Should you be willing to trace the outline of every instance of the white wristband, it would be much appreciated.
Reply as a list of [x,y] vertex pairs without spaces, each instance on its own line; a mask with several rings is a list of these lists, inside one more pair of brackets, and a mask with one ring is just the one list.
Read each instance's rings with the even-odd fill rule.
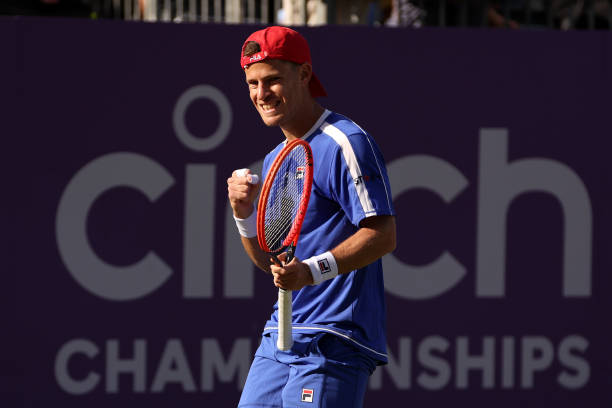
[[251,215],[245,219],[241,219],[234,216],[234,219],[240,235],[247,238],[251,238],[257,236],[257,212],[255,208]]
[[332,279],[338,275],[338,269],[336,261],[331,252],[328,251],[322,254],[317,255],[302,261],[303,262],[308,265],[313,278],[313,285],[317,285],[326,280]]

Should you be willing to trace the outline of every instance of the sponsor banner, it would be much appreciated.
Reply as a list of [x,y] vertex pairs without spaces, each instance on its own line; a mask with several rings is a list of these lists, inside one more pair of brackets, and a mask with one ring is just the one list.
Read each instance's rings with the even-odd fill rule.
[[[8,88],[14,97],[1,96],[2,106],[18,106],[0,125],[7,147],[4,159],[3,246],[6,315],[0,360],[1,395],[16,406],[107,407],[141,406],[235,406],[264,323],[277,296],[270,279],[252,266],[242,250],[226,198],[226,179],[234,169],[248,167],[260,172],[262,158],[283,138],[278,129],[264,127],[251,104],[238,60],[241,43],[255,26],[181,25],[74,20],[0,19],[0,32],[15,41],[2,51],[10,66]],[[398,248],[384,259],[388,307],[389,365],[377,369],[371,378],[365,406],[409,404],[491,406],[604,406],[609,401],[612,358],[608,349],[612,336],[607,324],[611,299],[610,218],[609,116],[611,33],[579,33],[378,29],[351,27],[321,27],[301,30],[311,43],[315,71],[330,95],[320,103],[354,119],[376,138],[387,162],[398,222]],[[304,387],[302,400],[313,398]]]

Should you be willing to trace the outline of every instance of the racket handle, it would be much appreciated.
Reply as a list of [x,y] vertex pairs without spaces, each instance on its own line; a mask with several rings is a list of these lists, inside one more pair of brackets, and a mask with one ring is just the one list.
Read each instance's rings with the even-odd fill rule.
[[259,183],[259,176],[256,174],[251,174],[249,180],[248,178],[249,183],[254,185]]
[[[250,174],[250,176],[249,178],[247,174],[248,180],[249,183],[254,185],[259,183],[259,176],[256,174]],[[244,177],[246,174],[246,168],[242,168],[244,169],[240,169],[236,170],[236,174],[241,177]]]
[[290,350],[293,344],[292,333],[292,292],[289,290],[279,289],[278,298],[278,333],[277,348],[280,350],[285,351]]

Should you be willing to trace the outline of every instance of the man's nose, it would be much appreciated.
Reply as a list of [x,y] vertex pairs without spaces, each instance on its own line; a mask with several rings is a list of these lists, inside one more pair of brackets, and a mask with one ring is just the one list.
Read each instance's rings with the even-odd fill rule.
[[259,84],[258,88],[257,93],[258,100],[265,100],[265,99],[269,93],[269,91],[268,87],[263,84]]

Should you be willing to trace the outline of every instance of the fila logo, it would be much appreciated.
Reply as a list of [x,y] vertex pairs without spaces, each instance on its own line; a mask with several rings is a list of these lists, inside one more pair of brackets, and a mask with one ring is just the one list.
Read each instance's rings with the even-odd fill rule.
[[325,258],[318,260],[318,265],[322,275],[323,274],[324,274],[331,271],[331,269],[328,260]]
[[312,403],[313,401],[313,393],[314,393],[313,389],[307,389],[303,388],[302,392],[301,401],[303,402],[307,402]]
[[296,168],[296,179],[302,179],[304,175],[305,169],[305,167],[301,166]]
[[257,54],[255,55],[251,57],[250,57],[249,61],[251,62],[261,60],[262,58],[261,54]]

